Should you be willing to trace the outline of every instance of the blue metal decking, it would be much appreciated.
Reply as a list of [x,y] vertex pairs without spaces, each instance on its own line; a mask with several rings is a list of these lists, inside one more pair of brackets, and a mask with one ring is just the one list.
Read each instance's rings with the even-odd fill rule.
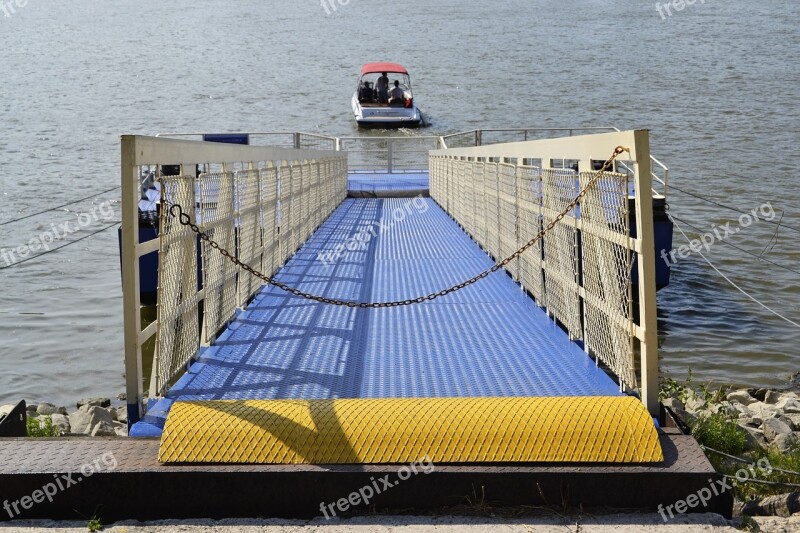
[[[130,432],[132,436],[159,436],[172,402],[179,400],[242,399],[303,399],[480,396],[555,396],[620,395],[618,386],[533,302],[508,275],[500,271],[462,290],[430,302],[403,307],[375,309],[354,309],[327,305],[291,296],[272,286],[265,286],[245,311],[241,312],[213,346],[202,351],[197,362]],[[277,279],[307,292],[345,300],[380,301],[416,298],[467,280],[492,265],[492,261],[431,198],[347,199],[280,270]]]

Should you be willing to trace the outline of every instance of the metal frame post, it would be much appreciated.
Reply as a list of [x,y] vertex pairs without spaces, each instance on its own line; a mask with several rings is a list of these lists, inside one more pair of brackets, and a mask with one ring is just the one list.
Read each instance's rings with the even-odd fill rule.
[[122,273],[126,396],[128,420],[128,427],[139,421],[143,413],[142,348],[140,340],[141,324],[140,280],[139,261],[137,247],[139,236],[138,203],[141,195],[138,169],[135,163],[136,142],[134,137],[125,135],[121,139],[122,251]]
[[660,410],[658,397],[659,391],[657,328],[657,311],[655,277],[655,252],[652,203],[652,182],[648,130],[636,130],[634,134],[636,161],[635,184],[637,237],[640,241],[641,247],[638,257],[638,287],[640,326],[642,333],[640,348],[641,370],[641,391],[642,401],[653,416],[658,416]]

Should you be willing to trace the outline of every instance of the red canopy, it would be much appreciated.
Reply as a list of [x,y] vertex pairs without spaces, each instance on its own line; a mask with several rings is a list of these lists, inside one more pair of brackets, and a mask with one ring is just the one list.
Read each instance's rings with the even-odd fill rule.
[[362,66],[361,74],[363,75],[371,73],[378,73],[387,72],[408,74],[406,68],[400,64],[388,62],[377,62],[373,63],[369,63]]

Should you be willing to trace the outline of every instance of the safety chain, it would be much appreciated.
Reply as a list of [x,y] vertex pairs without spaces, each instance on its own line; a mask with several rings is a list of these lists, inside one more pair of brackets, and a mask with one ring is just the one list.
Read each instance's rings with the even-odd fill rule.
[[170,215],[179,219],[181,225],[187,226],[212,248],[219,251],[223,256],[245,271],[269,284],[296,296],[321,303],[352,308],[377,308],[405,306],[430,301],[457,291],[475,283],[502,268],[512,261],[520,256],[540,239],[570,212],[611,166],[616,158],[624,152],[630,152],[628,148],[618,146],[610,157],[583,190],[541,231],[534,237],[510,256],[470,279],[461,283],[440,291],[412,299],[384,302],[358,302],[325,297],[304,292],[297,288],[289,286],[256,270],[252,267],[244,263],[223,248],[197,225],[191,222],[191,217],[185,213],[181,205],[172,203],[164,198],[164,203],[168,205]]

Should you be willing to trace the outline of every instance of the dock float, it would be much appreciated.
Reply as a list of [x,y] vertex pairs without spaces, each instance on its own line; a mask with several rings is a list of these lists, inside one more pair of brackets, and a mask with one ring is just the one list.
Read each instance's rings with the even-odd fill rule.
[[[485,463],[435,464],[427,475],[422,469],[401,482],[410,464],[269,465],[263,464],[165,464],[158,461],[159,439],[87,438],[35,439],[0,439],[0,497],[14,503],[57,479],[69,479],[71,484],[53,498],[22,509],[13,518],[82,520],[96,515],[105,523],[129,519],[138,520],[257,517],[308,518],[324,515],[320,508],[322,503],[333,504],[376,481],[380,490],[365,504],[353,506],[351,513],[388,512],[448,513],[448,509],[479,501],[490,507],[527,506],[566,508],[643,509],[656,510],[659,504],[666,506],[697,492],[719,478],[691,436],[682,435],[676,429],[662,428],[658,437],[665,460],[656,464]],[[709,499],[706,506],[688,509],[695,512],[714,512],[730,517],[733,501],[727,492]],[[85,467],[100,460],[101,468],[84,479]],[[10,519],[9,514],[0,508],[0,521]],[[383,479],[393,486],[384,489]]]

